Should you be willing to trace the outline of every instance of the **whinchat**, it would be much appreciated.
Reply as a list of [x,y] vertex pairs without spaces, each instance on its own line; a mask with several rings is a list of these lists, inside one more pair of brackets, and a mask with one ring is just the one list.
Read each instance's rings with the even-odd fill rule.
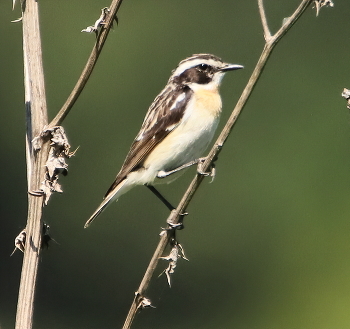
[[223,62],[219,57],[209,54],[196,54],[181,61],[177,67],[172,73],[165,87],[155,99],[148,110],[140,130],[132,144],[129,152],[115,180],[107,192],[102,202],[86,223],[85,228],[113,201],[136,185],[146,185],[162,199],[166,202],[154,188],[154,184],[173,181],[177,177],[177,173],[188,164],[197,163],[199,158],[203,153],[212,139],[218,124],[222,106],[219,88],[223,77],[226,72],[243,68],[243,66]]

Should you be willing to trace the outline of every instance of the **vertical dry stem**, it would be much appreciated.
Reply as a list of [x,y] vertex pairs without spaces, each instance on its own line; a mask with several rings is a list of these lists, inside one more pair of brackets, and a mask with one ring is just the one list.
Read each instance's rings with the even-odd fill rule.
[[[39,190],[40,184],[44,179],[45,175],[45,166],[49,146],[47,142],[43,144],[41,150],[35,153],[32,146],[32,139],[40,134],[44,126],[48,124],[46,100],[42,59],[38,9],[38,3],[34,0],[27,0],[24,5],[23,14],[23,41],[24,63],[25,102],[27,121],[26,144],[28,191],[35,191]],[[36,283],[42,231],[42,213],[43,197],[28,194],[28,213],[26,231],[26,244],[23,261],[20,284],[18,300],[16,320],[16,329],[28,329],[32,328],[34,297]]]
[[[40,185],[44,181],[46,172],[46,163],[49,151],[49,140],[42,140],[42,145],[40,151],[34,151],[32,141],[34,137],[38,137],[48,123],[42,59],[38,6],[37,0],[22,0],[23,22],[24,81],[25,89],[25,100],[27,127],[26,140],[27,175],[28,187],[28,213],[26,231],[26,245],[22,268],[18,300],[15,329],[28,329],[32,328],[34,305],[34,300],[43,225],[42,217],[43,203],[43,196],[38,193],[30,193],[40,191]],[[117,12],[123,0],[112,0],[104,25],[98,37],[89,59],[74,89],[61,110],[51,123],[51,126],[60,125],[79,96],[90,76],[105,42]]]
[[[18,299],[15,329],[31,329],[33,322],[34,300],[43,225],[42,215],[43,209],[43,195],[38,192],[46,174],[46,163],[49,151],[49,140],[42,140],[41,150],[34,150],[32,143],[34,137],[38,137],[48,123],[47,110],[42,59],[38,6],[37,0],[22,0],[23,24],[24,83],[25,87],[25,102],[27,126],[26,131],[26,152],[28,192],[28,211],[26,231],[26,242],[22,268]],[[112,0],[109,13],[106,18],[105,24],[99,36],[84,70],[74,89],[61,110],[52,122],[51,126],[60,124],[66,116],[83,89],[90,76],[105,42],[117,12],[123,0]]]

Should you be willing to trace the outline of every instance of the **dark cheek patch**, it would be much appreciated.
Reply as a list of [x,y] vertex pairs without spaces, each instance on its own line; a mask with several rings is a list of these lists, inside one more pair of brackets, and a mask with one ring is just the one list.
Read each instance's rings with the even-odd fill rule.
[[201,71],[199,70],[195,67],[188,69],[181,74],[181,75],[177,77],[177,83],[183,84],[191,82],[193,83],[204,84],[209,83],[212,79],[212,74],[208,74],[208,72]]

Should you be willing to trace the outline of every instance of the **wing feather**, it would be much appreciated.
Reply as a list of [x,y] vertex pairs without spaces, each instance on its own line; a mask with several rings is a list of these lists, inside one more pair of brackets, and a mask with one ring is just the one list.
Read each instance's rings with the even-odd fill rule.
[[175,129],[181,121],[188,103],[193,92],[187,85],[168,85],[155,99],[148,111],[146,115],[140,130],[131,147],[122,167],[113,183],[106,193],[105,198],[109,195],[120,182],[131,172],[136,170],[141,167],[144,161],[150,153],[169,133]]

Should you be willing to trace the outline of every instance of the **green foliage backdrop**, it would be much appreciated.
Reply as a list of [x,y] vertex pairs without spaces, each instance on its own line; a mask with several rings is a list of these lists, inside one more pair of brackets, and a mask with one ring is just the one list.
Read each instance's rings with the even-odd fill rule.
[[[213,184],[204,183],[191,204],[185,230],[178,234],[190,261],[179,263],[170,290],[164,277],[154,279],[148,296],[157,308],[146,310],[137,316],[134,328],[161,328],[310,329],[349,328],[350,324],[350,136],[349,113],[340,95],[344,86],[350,88],[350,10],[347,2],[338,0],[333,9],[323,9],[318,18],[310,8],[277,47],[217,163],[217,176]],[[135,188],[106,210],[89,229],[83,230],[83,224],[98,204],[118,171],[148,107],[180,60],[194,53],[211,52],[227,61],[245,65],[245,70],[226,75],[222,88],[224,108],[222,124],[229,115],[257,60],[263,45],[263,35],[256,1],[195,0],[131,1],[125,0],[119,13],[119,26],[112,31],[96,68],[83,94],[64,123],[72,148],[80,147],[75,157],[70,160],[69,175],[61,180],[65,193],[54,195],[44,214],[44,219],[51,227],[52,236],[58,243],[43,252],[40,266],[34,327],[38,329],[120,328],[137,287],[158,240],[157,235],[167,215],[166,209],[143,187]],[[19,251],[10,258],[14,238],[25,225],[27,205],[24,140],[25,125],[22,67],[21,23],[9,23],[20,15],[18,8],[12,13],[10,0],[0,2],[0,101],[2,169],[0,249],[0,327],[13,328],[22,257]],[[94,36],[79,32],[98,18],[100,9],[109,3],[102,1],[60,1],[46,0],[40,2],[45,73],[50,117],[54,116],[75,84],[94,42]],[[270,1],[266,5],[271,28],[276,31],[284,17],[289,16],[300,1]],[[193,168],[173,184],[161,187],[161,191],[176,204],[194,173]]]

